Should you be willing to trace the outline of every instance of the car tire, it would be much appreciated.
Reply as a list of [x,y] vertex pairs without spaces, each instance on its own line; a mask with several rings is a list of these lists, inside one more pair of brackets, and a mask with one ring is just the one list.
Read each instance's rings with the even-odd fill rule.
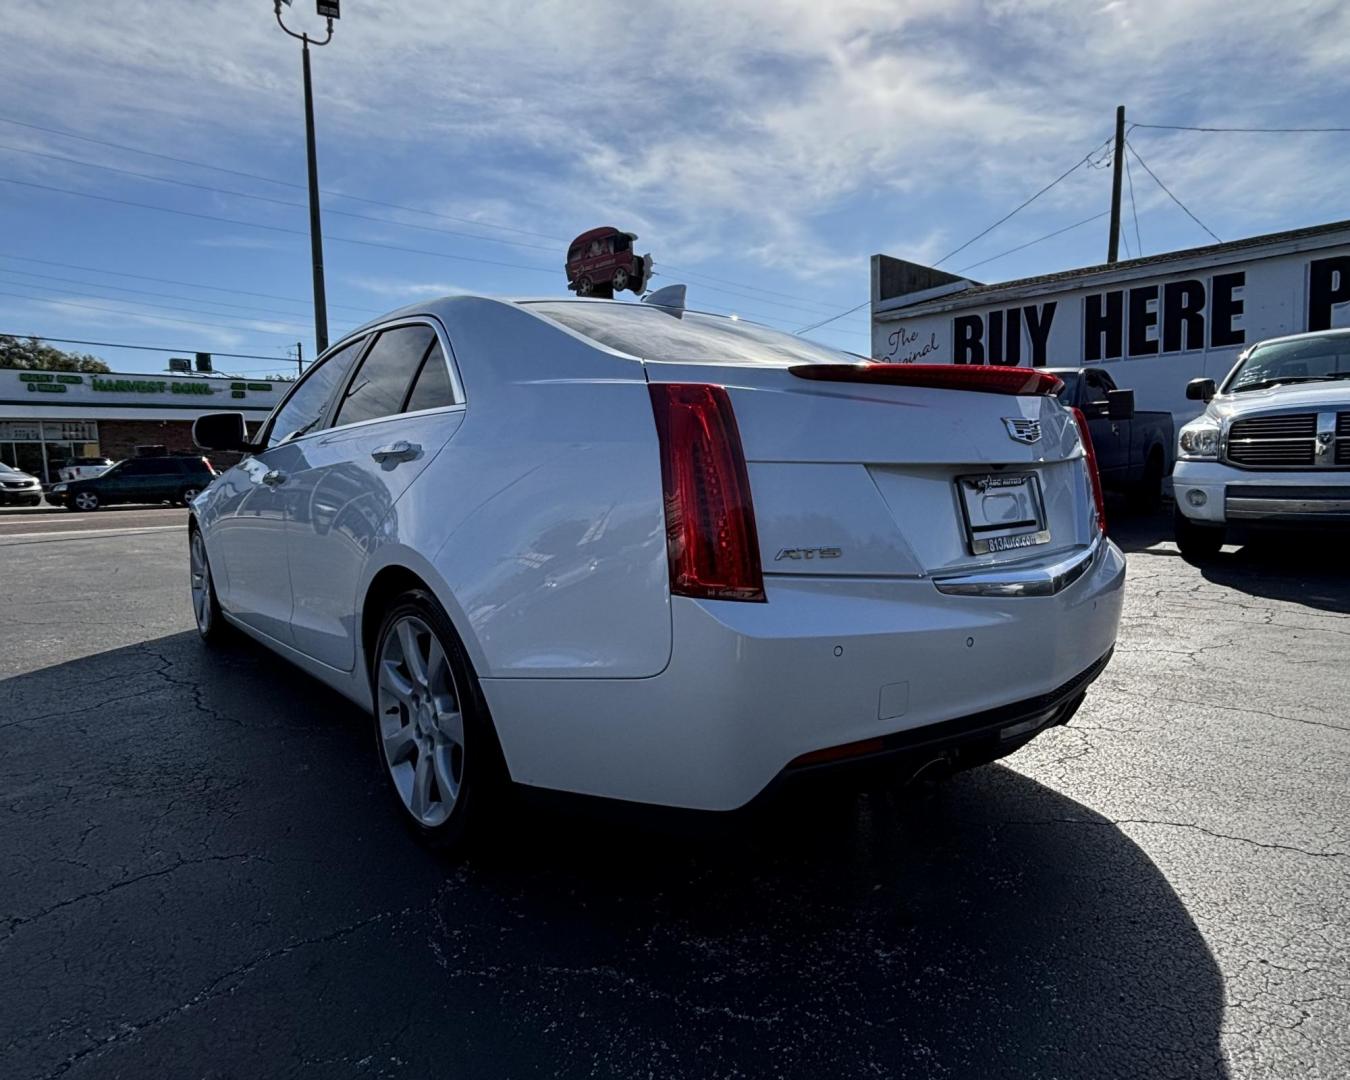
[[576,281],[575,292],[578,297],[587,297],[592,295],[594,291],[594,284],[592,280],[589,276],[582,276]]
[[194,525],[189,529],[190,591],[198,634],[207,645],[216,646],[232,637],[232,626],[222,617],[203,537],[199,528]]
[[187,487],[179,494],[178,504],[184,507],[190,507],[192,501],[200,493],[201,489],[196,487]]
[[75,511],[91,512],[100,508],[102,502],[96,492],[90,491],[78,492],[69,499],[68,508]]
[[427,590],[413,589],[396,597],[389,605],[376,636],[369,666],[374,713],[373,726],[378,760],[403,820],[420,842],[452,855],[464,852],[489,815],[505,785],[505,770],[498,742],[475,673],[460,640],[443,608]]
[[1193,522],[1179,508],[1174,511],[1174,533],[1179,552],[1186,561],[1193,563],[1206,561],[1216,556],[1225,542],[1225,529],[1221,526],[1204,525]]
[[618,268],[614,272],[612,279],[612,290],[616,293],[622,291],[629,286],[629,277],[627,271],[622,268]]

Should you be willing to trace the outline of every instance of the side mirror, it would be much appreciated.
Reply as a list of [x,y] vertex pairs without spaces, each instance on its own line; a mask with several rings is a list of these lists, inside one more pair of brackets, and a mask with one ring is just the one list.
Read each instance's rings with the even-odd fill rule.
[[208,450],[246,452],[254,449],[248,438],[244,415],[239,412],[220,412],[201,415],[193,422],[193,441],[198,447]]
[[1118,421],[1129,420],[1133,418],[1135,411],[1134,391],[1130,389],[1117,389],[1108,391],[1107,396],[1108,415],[1110,419]]
[[1216,395],[1216,386],[1214,380],[1209,378],[1199,378],[1189,381],[1186,387],[1186,399],[1208,402]]

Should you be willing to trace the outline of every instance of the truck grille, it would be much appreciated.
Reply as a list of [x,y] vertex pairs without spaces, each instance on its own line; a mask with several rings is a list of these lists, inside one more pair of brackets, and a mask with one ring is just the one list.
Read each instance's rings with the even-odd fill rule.
[[[1253,417],[1235,421],[1230,428],[1227,441],[1227,458],[1233,464],[1251,467],[1313,467],[1316,460],[1317,413],[1303,413]],[[1346,434],[1350,438],[1350,425]]]
[[1341,412],[1337,415],[1335,451],[1334,460],[1337,466],[1350,466],[1350,412]]

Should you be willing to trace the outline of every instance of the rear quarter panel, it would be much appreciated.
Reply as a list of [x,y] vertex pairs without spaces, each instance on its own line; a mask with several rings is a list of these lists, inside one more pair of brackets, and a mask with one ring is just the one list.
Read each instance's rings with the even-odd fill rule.
[[[387,541],[426,554],[446,592],[443,597],[481,677],[645,677],[665,669],[671,651],[671,623],[659,454],[646,380],[640,362],[591,344],[509,303],[458,297],[436,311],[447,331],[465,390],[466,416],[455,436],[412,485],[397,506],[398,534]],[[388,552],[376,552],[371,571],[388,561]]]

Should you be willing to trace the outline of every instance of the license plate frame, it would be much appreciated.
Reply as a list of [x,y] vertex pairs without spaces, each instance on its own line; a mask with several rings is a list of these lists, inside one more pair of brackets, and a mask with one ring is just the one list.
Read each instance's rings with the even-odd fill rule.
[[[1038,476],[1034,472],[961,475],[955,478],[957,500],[961,508],[967,545],[973,555],[987,555],[1044,545],[1051,540]],[[990,506],[990,492],[1000,492],[1006,495]]]

